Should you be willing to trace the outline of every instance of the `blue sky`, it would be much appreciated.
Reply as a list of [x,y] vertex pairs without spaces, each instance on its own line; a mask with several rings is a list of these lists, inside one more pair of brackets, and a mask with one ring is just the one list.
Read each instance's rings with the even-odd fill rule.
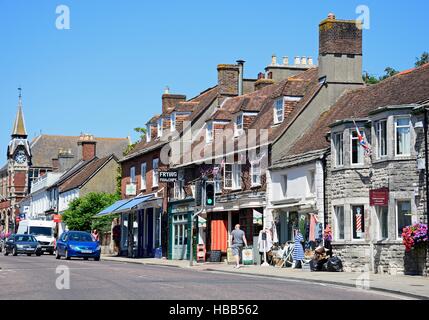
[[[133,128],[143,126],[152,115],[160,111],[163,88],[168,85],[173,93],[182,93],[191,98],[217,82],[216,66],[220,63],[233,63],[238,59],[246,60],[245,77],[255,77],[269,63],[273,52],[279,56],[313,56],[316,61],[318,46],[318,23],[332,11],[338,18],[353,19],[357,17],[356,7],[364,3],[370,10],[370,30],[364,30],[364,70],[376,75],[381,74],[387,65],[401,70],[410,68],[423,51],[429,51],[427,31],[427,17],[429,2],[421,0],[395,1],[370,0],[350,1],[317,0],[301,1],[274,0],[270,1],[233,0],[204,1],[184,0],[180,1],[102,0],[60,0],[54,1],[0,0],[0,145],[5,155],[16,110],[18,85],[23,87],[24,110],[29,137],[33,138],[37,133],[75,135],[86,132],[99,136],[124,137],[130,135],[135,139]],[[61,4],[69,5],[71,30],[56,30],[56,7]]]

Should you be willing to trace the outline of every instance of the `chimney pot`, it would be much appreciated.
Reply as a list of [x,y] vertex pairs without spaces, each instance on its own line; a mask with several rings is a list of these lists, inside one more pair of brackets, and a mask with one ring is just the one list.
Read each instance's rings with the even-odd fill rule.
[[312,57],[308,57],[308,65],[313,65],[313,58]]
[[277,57],[274,53],[272,56],[271,66],[272,65],[277,65]]
[[331,13],[328,14],[328,19],[331,20],[335,20],[336,18],[335,14],[331,12]]
[[307,59],[304,55],[302,58],[301,56],[301,64],[303,65],[307,65]]
[[297,65],[301,64],[300,63],[300,57],[298,56],[296,56],[294,60],[294,64]]
[[283,65],[289,65],[289,60],[288,56],[284,56],[283,59]]
[[167,85],[164,89],[164,94],[169,94],[170,89],[169,88]]

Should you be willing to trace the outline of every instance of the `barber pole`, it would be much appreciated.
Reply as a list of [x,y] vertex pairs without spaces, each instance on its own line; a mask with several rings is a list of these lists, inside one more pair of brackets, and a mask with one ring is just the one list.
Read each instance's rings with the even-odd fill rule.
[[357,210],[356,219],[356,231],[357,237],[361,238],[362,234],[362,214],[360,213],[360,209]]

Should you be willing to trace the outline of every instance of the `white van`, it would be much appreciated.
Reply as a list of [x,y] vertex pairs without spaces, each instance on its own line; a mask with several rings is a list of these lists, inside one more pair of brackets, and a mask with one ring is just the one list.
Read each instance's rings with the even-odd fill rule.
[[55,249],[55,240],[54,236],[55,222],[51,221],[35,220],[23,220],[19,222],[17,234],[30,234],[34,235],[41,245],[42,253],[48,252],[53,256]]

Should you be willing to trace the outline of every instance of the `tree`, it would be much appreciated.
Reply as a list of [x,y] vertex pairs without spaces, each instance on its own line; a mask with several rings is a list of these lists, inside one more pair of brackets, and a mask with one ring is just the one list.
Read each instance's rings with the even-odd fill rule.
[[110,231],[112,219],[115,218],[110,215],[103,217],[95,217],[95,215],[121,198],[117,194],[97,193],[89,193],[83,197],[73,200],[70,204],[69,208],[64,213],[62,217],[69,230],[84,231],[90,231],[96,228],[101,234]]
[[124,152],[123,155],[125,156],[129,154],[134,148],[137,144],[146,139],[146,135],[147,131],[146,128],[140,127],[136,127],[138,128],[134,128],[134,131],[140,134],[140,136],[139,140],[134,143],[135,144],[130,144]]
[[380,81],[384,80],[395,75],[399,73],[399,71],[395,70],[396,69],[390,67],[386,67],[385,69],[385,73],[381,78],[380,76]]
[[364,82],[368,85],[370,85],[377,84],[380,80],[376,77],[372,75],[371,76],[368,72],[364,72],[363,77]]
[[429,53],[427,52],[423,52],[420,58],[416,58],[416,60],[415,67],[419,67],[425,64],[429,63]]

